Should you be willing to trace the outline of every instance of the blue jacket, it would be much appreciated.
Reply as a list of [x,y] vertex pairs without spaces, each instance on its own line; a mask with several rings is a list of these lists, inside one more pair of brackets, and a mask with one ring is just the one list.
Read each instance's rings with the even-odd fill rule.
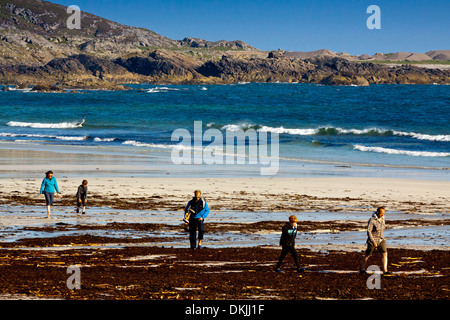
[[193,198],[193,199],[189,201],[185,209],[185,214],[186,214],[191,206],[193,206],[192,207],[196,213],[195,215],[191,215],[190,218],[201,218],[205,219],[208,216],[209,212],[209,207],[206,201],[202,198],[199,199],[197,206],[195,206],[195,198]]
[[55,177],[52,177],[52,179],[44,178],[41,185],[40,194],[43,194],[43,192],[55,193],[55,189],[59,194],[59,191],[56,179]]

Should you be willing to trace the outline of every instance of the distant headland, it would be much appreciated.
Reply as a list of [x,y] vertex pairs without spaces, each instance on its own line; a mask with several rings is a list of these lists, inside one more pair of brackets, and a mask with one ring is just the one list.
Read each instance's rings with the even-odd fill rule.
[[181,40],[173,40],[147,29],[127,26],[87,13],[81,12],[82,25],[81,29],[68,29],[67,24],[67,8],[47,1],[31,0],[0,0],[0,84],[22,86],[39,85],[38,90],[53,91],[64,88],[76,88],[118,90],[127,89],[123,84],[153,83],[158,84],[228,84],[240,82],[260,82],[315,83],[331,85],[408,84],[450,84],[450,50],[435,50],[424,53],[402,52],[353,55],[343,52],[338,53],[325,49],[307,52],[295,52],[280,50],[262,51],[242,41],[210,41],[194,38],[185,38]]

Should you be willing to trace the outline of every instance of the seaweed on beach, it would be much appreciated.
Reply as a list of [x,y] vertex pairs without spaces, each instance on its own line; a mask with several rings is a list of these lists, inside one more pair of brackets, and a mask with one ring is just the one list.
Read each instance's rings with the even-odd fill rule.
[[[206,299],[211,300],[232,299],[287,300],[348,299],[413,300],[448,299],[449,286],[443,279],[449,276],[449,271],[445,263],[450,258],[447,250],[435,250],[427,251],[400,249],[389,249],[391,275],[382,277],[380,290],[368,290],[366,282],[369,275],[362,275],[357,272],[362,252],[329,251],[325,252],[298,249],[300,263],[307,268],[301,275],[296,272],[292,261],[287,260],[282,274],[273,273],[279,253],[278,249],[258,247],[254,248],[227,248],[198,250],[137,246],[111,249],[92,248],[55,250],[0,249],[0,295],[4,298],[18,296],[31,299],[81,299],[169,300]],[[66,268],[77,264],[81,270],[81,290],[69,290],[66,285],[67,275]],[[370,261],[373,265],[379,262],[380,257],[377,253]]]

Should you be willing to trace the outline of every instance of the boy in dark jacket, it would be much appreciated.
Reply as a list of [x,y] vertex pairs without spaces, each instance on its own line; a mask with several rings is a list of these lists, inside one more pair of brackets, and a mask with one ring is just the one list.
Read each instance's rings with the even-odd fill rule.
[[76,196],[77,200],[77,207],[76,212],[79,213],[79,209],[82,205],[82,214],[85,214],[85,210],[87,199],[87,189],[88,191],[87,184],[88,184],[87,180],[83,180],[81,185],[78,188]]
[[296,216],[290,216],[289,221],[283,226],[282,230],[282,234],[280,240],[280,244],[282,247],[282,251],[279,258],[276,268],[275,272],[283,272],[280,268],[282,262],[289,251],[294,259],[298,272],[302,272],[306,269],[300,267],[297,253],[295,249],[295,240],[297,233],[297,220]]

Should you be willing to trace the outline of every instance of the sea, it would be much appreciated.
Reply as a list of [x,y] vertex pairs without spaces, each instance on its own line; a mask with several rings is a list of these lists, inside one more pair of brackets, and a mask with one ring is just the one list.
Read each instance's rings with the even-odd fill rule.
[[[238,83],[233,85],[128,85],[134,90],[114,91],[92,90],[69,90],[64,93],[42,93],[25,90],[0,91],[0,179],[25,178],[32,184],[43,178],[45,170],[53,170],[62,183],[66,177],[86,178],[99,176],[116,177],[187,177],[212,179],[216,177],[253,177],[261,175],[262,162],[250,163],[250,138],[243,150],[245,163],[215,165],[206,163],[178,164],[172,156],[180,143],[178,132],[194,138],[200,124],[202,142],[200,149],[193,139],[176,152],[192,151],[192,155],[204,152],[209,145],[224,143],[228,134],[256,132],[259,138],[265,135],[271,138],[264,142],[258,139],[258,156],[265,145],[271,157],[273,144],[278,147],[279,168],[274,172],[273,177],[363,177],[450,180],[450,85],[371,85],[367,87],[276,83],[268,84]],[[22,225],[43,225],[60,222],[75,224],[98,224],[120,221],[180,223],[180,211],[117,210],[103,207],[89,207],[87,217],[74,216],[72,207],[54,206],[52,221],[42,221],[46,210],[41,206],[1,205],[0,210],[1,240],[14,242],[21,238],[47,237],[49,233],[26,230]],[[443,248],[448,244],[448,229],[445,225],[414,228],[413,237],[409,227],[387,230],[392,246],[422,246],[428,248]],[[271,245],[278,243],[279,233],[218,233],[208,235],[208,245],[217,247]],[[331,241],[360,250],[366,238],[365,232],[332,232],[301,234],[301,245],[313,248],[326,247]],[[249,222],[284,219],[290,213],[217,210],[208,219],[212,222]],[[301,212],[302,220],[368,220],[368,213]],[[185,232],[169,233],[173,241],[162,245],[186,247]],[[397,219],[420,219],[420,215],[391,212],[389,217]],[[447,213],[436,213],[428,219],[442,219]],[[211,136],[220,137],[219,132],[223,137],[222,141],[211,140]],[[130,237],[129,230],[125,235],[119,230],[115,235]],[[134,233],[132,237],[151,236],[147,234]]]
[[[69,151],[89,155],[117,154],[142,157],[150,168],[158,163],[165,163],[167,170],[178,168],[173,161],[173,148],[180,145],[180,139],[174,139],[174,133],[181,131],[194,136],[195,125],[201,125],[202,132],[222,133],[225,141],[226,133],[238,131],[264,133],[270,137],[277,136],[280,167],[275,174],[284,175],[344,175],[357,172],[380,172],[369,168],[406,172],[416,178],[448,179],[450,163],[450,85],[410,85],[326,86],[314,84],[284,83],[239,83],[231,85],[157,85],[149,84],[129,85],[133,90],[115,91],[93,90],[69,90],[64,93],[43,93],[14,89],[0,92],[0,149],[40,150],[64,153]],[[224,165],[210,170],[223,176],[236,174],[235,167]],[[240,175],[250,172],[259,174],[250,164],[240,167]],[[181,165],[193,175],[197,174],[199,166]],[[162,172],[143,168],[140,175],[150,175]],[[202,163],[202,174],[208,174],[208,164]],[[200,147],[207,147],[213,141],[205,139]],[[249,141],[244,156],[249,152]],[[8,164],[4,156],[1,163]]]

